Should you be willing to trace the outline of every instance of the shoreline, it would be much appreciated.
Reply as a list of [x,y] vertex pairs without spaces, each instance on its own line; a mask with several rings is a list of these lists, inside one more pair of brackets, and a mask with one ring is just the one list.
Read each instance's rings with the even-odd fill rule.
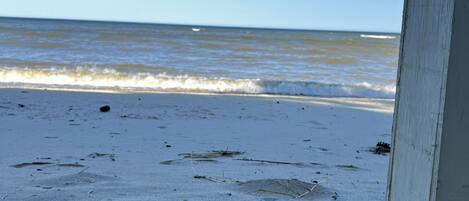
[[22,90],[45,91],[70,92],[83,93],[95,93],[118,94],[155,94],[182,95],[223,96],[239,96],[241,97],[245,96],[250,97],[291,98],[307,99],[309,98],[316,99],[314,98],[323,99],[349,99],[377,101],[390,101],[394,102],[394,98],[379,98],[352,96],[318,96],[298,95],[278,94],[258,93],[260,94],[248,93],[227,93],[207,92],[189,92],[167,91],[147,90],[125,89],[86,89],[84,88],[80,89],[66,88],[56,87],[58,88],[50,87],[18,87],[0,86],[0,90]]

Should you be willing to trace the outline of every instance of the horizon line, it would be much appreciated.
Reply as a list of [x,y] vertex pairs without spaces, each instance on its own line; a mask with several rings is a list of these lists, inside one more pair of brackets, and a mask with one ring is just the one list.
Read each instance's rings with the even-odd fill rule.
[[332,32],[338,32],[361,33],[373,33],[396,34],[401,34],[401,32],[371,31],[373,30],[350,30],[328,29],[319,29],[297,28],[275,27],[264,27],[250,26],[224,25],[192,24],[164,22],[139,21],[124,21],[116,20],[94,19],[89,19],[67,18],[38,17],[18,16],[4,16],[0,15],[0,19],[14,19],[35,20],[64,21],[87,22],[114,23],[142,24],[151,25],[156,25],[179,26],[184,26],[191,27],[189,26],[200,27],[204,27],[234,29],[250,29],[267,30],[290,31],[303,31]]

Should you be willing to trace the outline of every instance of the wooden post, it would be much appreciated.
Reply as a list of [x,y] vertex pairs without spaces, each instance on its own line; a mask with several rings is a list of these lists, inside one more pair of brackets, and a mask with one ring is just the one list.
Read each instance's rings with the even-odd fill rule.
[[469,201],[469,0],[405,0],[403,26],[398,76],[396,103],[396,111],[394,115],[393,136],[392,143],[393,147],[390,162],[387,197],[388,201]]

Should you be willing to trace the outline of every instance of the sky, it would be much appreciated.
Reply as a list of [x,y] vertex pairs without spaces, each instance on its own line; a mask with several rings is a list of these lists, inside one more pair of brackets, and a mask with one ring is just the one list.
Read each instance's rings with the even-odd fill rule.
[[388,32],[400,32],[403,6],[403,0],[0,0],[0,16],[7,17],[22,17],[94,20],[179,24],[225,26],[300,29],[359,31]]

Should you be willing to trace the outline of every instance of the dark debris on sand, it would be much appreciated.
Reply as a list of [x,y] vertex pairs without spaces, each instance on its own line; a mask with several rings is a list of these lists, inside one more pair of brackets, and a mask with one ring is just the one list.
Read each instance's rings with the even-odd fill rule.
[[101,107],[100,106],[100,110],[99,108],[100,112],[106,113],[104,112],[109,112],[111,109],[109,105],[105,105]]
[[22,163],[13,165],[10,167],[18,168],[22,168],[32,166],[40,166],[53,164],[50,162],[31,162],[29,163]]
[[[55,164],[51,162],[46,162],[38,161],[40,162],[35,162],[21,163],[13,165],[11,165],[11,167],[18,168],[23,168],[35,166],[40,166],[42,167],[47,166],[51,165],[49,166],[67,167],[73,167],[77,168],[81,167],[85,167],[84,165],[77,163],[63,163]],[[35,169],[38,171],[42,171],[42,169]],[[49,158],[42,158],[45,159],[51,159]]]
[[337,165],[334,167],[340,168],[346,170],[352,170],[352,171],[360,169],[360,168],[354,165]]
[[85,167],[84,165],[77,163],[59,163],[61,164],[57,164],[57,166],[62,167],[72,167],[76,168]]
[[237,151],[219,150],[214,150],[214,151],[199,153],[182,153],[177,155],[182,157],[183,158],[179,159],[164,161],[160,162],[160,164],[167,165],[169,165],[186,160],[189,160],[197,162],[213,162],[215,163],[219,161],[215,160],[217,158],[229,158],[240,155],[244,154],[244,152]]
[[[102,153],[94,152],[96,153],[92,153],[88,155],[87,154],[87,158],[93,158],[91,159],[100,158],[108,158],[112,161],[113,161],[117,160],[115,159],[115,155],[113,154],[106,153]],[[84,158],[83,158],[79,160],[84,160]]]
[[231,157],[244,154],[244,152],[237,151],[219,150],[215,150],[217,151],[213,151],[205,153],[183,153],[178,155],[185,157],[183,158],[214,158],[227,157]]
[[371,150],[371,152],[375,154],[384,155],[390,153],[391,147],[389,143],[383,142],[378,142],[375,147],[374,146]]

